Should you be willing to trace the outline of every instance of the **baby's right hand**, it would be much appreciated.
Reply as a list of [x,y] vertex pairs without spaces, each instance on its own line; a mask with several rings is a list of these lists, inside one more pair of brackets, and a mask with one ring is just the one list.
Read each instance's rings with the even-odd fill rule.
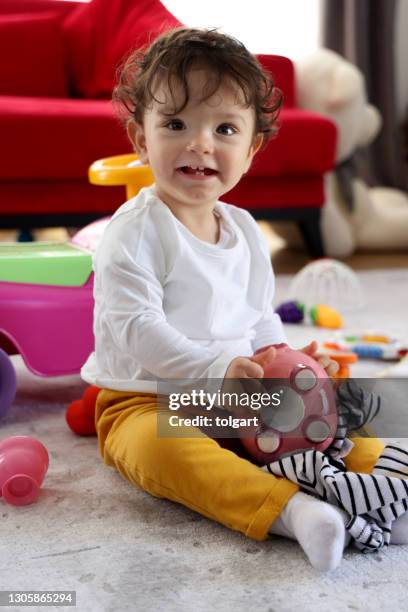
[[251,357],[237,357],[232,360],[228,367],[224,379],[250,378],[262,378],[264,374],[264,367],[276,357],[276,350],[274,347],[270,347],[263,351]]
[[[237,357],[232,360],[227,369],[222,387],[222,393],[257,393],[265,391],[260,382],[255,381],[254,379],[264,378],[264,367],[276,357],[276,350],[273,346],[251,357]],[[230,405],[228,407],[229,411],[240,413],[240,405]],[[235,379],[249,379],[245,384]]]

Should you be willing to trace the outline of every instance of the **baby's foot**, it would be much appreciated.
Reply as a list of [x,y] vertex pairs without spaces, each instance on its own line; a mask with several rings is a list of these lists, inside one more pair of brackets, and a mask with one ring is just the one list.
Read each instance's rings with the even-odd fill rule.
[[345,523],[347,519],[347,514],[338,508],[327,503],[316,499],[302,492],[297,492],[289,501],[278,518],[270,527],[269,533],[284,536],[298,541],[313,567],[318,570],[324,572],[332,570],[338,567],[341,561],[344,549],[350,539],[345,529]]

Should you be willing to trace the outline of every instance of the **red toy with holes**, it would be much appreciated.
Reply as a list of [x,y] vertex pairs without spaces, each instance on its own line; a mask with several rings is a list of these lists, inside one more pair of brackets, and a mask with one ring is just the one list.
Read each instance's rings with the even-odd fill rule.
[[[245,429],[245,437],[241,438],[243,444],[254,459],[262,465],[269,463],[296,452],[313,449],[323,452],[331,445],[337,429],[337,414],[334,384],[320,364],[316,360],[302,352],[291,349],[286,343],[274,345],[277,351],[276,358],[264,370],[264,385],[268,395],[279,394],[280,400],[279,405],[275,406],[271,404],[261,407],[259,411],[258,426]],[[256,352],[261,352],[268,347],[264,347]]]

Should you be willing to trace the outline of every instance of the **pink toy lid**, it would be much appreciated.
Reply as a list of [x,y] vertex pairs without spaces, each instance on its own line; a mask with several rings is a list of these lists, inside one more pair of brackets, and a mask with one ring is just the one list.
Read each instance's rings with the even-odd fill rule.
[[16,506],[21,506],[33,503],[38,499],[39,491],[39,487],[36,481],[28,475],[22,474],[16,474],[8,479],[4,484],[2,490],[2,495],[7,503]]

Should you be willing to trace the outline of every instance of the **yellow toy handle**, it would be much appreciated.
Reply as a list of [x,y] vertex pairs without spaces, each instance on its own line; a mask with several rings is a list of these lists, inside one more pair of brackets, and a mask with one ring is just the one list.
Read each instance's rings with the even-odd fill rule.
[[88,177],[91,184],[115,186],[126,185],[126,190],[127,200],[135,196],[143,187],[151,185],[154,181],[154,176],[151,169],[148,165],[141,163],[137,154],[130,154],[114,156],[97,160],[90,166],[88,173]]

